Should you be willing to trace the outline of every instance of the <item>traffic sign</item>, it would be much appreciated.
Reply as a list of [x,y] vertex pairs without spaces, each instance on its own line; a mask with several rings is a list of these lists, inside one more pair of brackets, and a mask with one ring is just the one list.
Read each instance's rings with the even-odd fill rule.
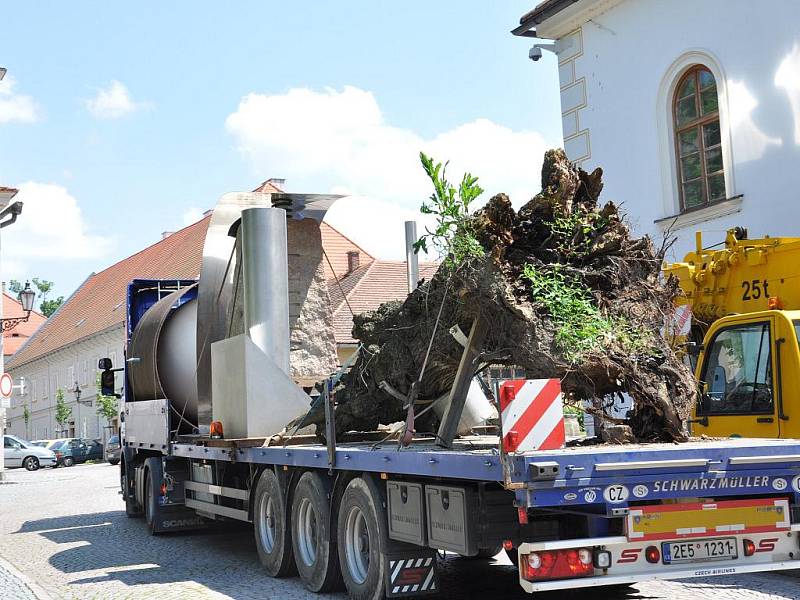
[[13,379],[9,373],[3,373],[0,377],[0,397],[7,399],[11,397],[13,390]]

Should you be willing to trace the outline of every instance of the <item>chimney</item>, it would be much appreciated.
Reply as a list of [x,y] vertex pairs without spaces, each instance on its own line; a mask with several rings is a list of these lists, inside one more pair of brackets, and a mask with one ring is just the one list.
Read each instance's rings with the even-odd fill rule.
[[174,233],[173,231],[163,231],[161,234],[161,239],[164,240],[166,239]]
[[359,266],[360,262],[360,253],[357,251],[347,251],[347,274],[349,274],[356,270]]

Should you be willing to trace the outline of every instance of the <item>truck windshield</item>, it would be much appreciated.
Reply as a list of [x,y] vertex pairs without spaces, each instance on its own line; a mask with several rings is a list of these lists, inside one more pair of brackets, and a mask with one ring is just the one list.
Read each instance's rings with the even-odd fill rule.
[[700,413],[707,415],[756,414],[773,413],[772,367],[770,348],[770,330],[769,323],[751,323],[732,326],[721,330],[716,334],[707,351],[702,377],[707,386],[707,392],[701,400]]

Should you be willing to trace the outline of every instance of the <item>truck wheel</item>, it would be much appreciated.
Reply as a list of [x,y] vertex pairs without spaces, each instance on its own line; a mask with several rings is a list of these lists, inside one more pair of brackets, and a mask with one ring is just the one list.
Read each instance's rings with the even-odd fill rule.
[[301,476],[294,490],[291,514],[293,551],[298,572],[306,588],[313,592],[327,592],[336,588],[341,580],[336,545],[335,534],[332,530],[332,521],[330,517],[330,507],[324,491],[327,487],[319,474],[307,472]]
[[355,478],[347,485],[339,505],[337,531],[338,552],[343,580],[350,597],[356,600],[380,600],[384,598],[385,563],[380,551],[380,536],[375,499],[371,493],[367,483],[361,478]]
[[145,520],[151,535],[158,535],[157,524],[161,512],[157,499],[157,490],[159,490],[161,485],[162,475],[161,463],[160,459],[151,457],[146,460],[145,464],[146,472],[144,480],[144,512]]
[[294,569],[291,538],[286,518],[287,514],[286,498],[276,474],[271,469],[265,469],[260,476],[256,489],[253,510],[254,530],[257,549],[259,558],[267,573],[273,577],[283,577],[292,573]]
[[129,466],[127,461],[123,461],[120,470],[120,483],[122,492],[122,496],[125,503],[125,513],[128,518],[133,518],[140,517],[142,513],[141,506],[136,502],[135,495],[132,490],[135,470],[134,466]]

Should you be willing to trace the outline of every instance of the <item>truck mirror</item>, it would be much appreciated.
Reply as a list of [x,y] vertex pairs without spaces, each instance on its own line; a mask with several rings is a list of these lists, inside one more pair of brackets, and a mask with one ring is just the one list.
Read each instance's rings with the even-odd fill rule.
[[113,369],[113,364],[110,358],[105,357],[98,360],[98,369],[102,371],[109,370]]

